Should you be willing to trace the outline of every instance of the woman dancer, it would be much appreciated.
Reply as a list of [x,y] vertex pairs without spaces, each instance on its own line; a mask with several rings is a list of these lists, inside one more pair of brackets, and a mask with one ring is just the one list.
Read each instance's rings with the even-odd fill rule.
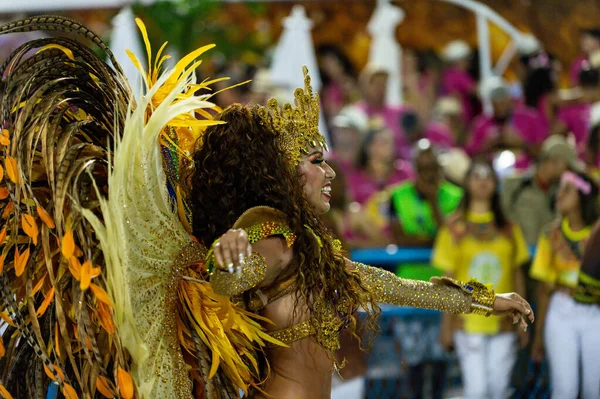
[[[211,127],[204,134],[202,146],[193,156],[197,170],[193,175],[192,205],[196,238],[205,243],[212,243],[214,261],[208,260],[215,267],[210,280],[216,292],[241,299],[252,312],[259,312],[275,324],[266,326],[273,336],[291,348],[276,347],[268,350],[267,355],[271,368],[263,388],[269,395],[279,398],[329,398],[333,352],[339,348],[339,330],[344,327],[356,334],[354,310],[361,306],[374,314],[378,302],[434,309],[454,313],[469,313],[459,288],[424,282],[401,279],[386,271],[352,262],[343,256],[332,239],[323,229],[318,216],[329,210],[330,186],[336,174],[324,160],[325,142],[317,129],[318,113],[318,99],[312,95],[306,70],[306,88],[295,92],[298,108],[285,107],[283,112],[272,99],[268,108],[251,108],[235,105],[225,110],[218,118],[228,123]],[[519,306],[505,297],[497,297],[494,306]],[[522,300],[517,294],[509,294],[510,298]],[[519,321],[520,315],[510,310],[511,314]]]

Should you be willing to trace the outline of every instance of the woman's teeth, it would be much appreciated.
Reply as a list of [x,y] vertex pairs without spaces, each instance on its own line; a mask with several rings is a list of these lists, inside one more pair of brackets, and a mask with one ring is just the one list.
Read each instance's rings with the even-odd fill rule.
[[322,193],[329,194],[331,193],[331,187],[327,186],[329,187],[323,187],[321,190]]

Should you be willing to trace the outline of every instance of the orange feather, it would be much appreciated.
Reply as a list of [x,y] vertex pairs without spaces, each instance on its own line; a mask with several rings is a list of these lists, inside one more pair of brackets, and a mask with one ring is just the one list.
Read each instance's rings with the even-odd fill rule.
[[105,397],[110,399],[115,397],[115,396],[112,389],[110,388],[110,384],[107,378],[103,376],[98,376],[96,380],[96,387],[99,392]]
[[21,218],[21,222],[23,230],[26,234],[28,236],[33,240],[34,245],[37,245],[39,230],[37,224],[35,220],[31,215],[27,214],[23,214]]
[[29,259],[30,254],[30,250],[28,247],[27,249],[23,254],[19,254],[18,247],[15,247],[15,252],[14,265],[17,277],[22,275]]
[[125,370],[120,367],[118,368],[117,377],[120,395],[125,399],[132,399],[134,394],[134,387],[132,378],[130,374]]
[[36,209],[37,213],[42,221],[45,223],[48,228],[53,229],[55,228],[55,224],[53,220],[46,210],[38,204],[37,203]]
[[37,317],[41,317],[43,315],[54,298],[54,293],[55,289],[53,286],[48,293],[46,295],[44,300],[38,309],[36,313]]
[[75,250],[75,246],[73,234],[73,232],[69,227],[65,233],[65,234],[62,239],[61,251],[64,257],[68,259],[70,259],[73,255]]
[[18,184],[20,181],[17,164],[16,160],[12,157],[10,156],[6,156],[5,161],[6,174],[13,183]]
[[0,385],[0,395],[1,395],[3,399],[14,399],[13,397],[8,391],[1,383]]
[[112,307],[114,305],[113,304],[105,290],[98,286],[92,283],[90,283],[90,288],[98,300]]

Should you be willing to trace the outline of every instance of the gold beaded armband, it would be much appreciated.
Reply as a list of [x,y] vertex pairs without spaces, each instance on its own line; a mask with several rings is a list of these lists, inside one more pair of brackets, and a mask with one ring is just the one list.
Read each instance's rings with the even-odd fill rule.
[[490,316],[493,311],[495,299],[495,293],[491,286],[483,284],[473,278],[467,282],[463,282],[447,277],[443,277],[432,278],[432,282],[459,287],[462,290],[471,296],[471,300],[470,313],[486,316],[486,317]]
[[253,252],[250,256],[246,258],[240,271],[232,273],[226,271],[214,270],[210,279],[211,284],[215,293],[227,296],[235,296],[243,293],[248,290],[257,286],[264,278],[266,273],[267,265],[265,258],[259,252]]

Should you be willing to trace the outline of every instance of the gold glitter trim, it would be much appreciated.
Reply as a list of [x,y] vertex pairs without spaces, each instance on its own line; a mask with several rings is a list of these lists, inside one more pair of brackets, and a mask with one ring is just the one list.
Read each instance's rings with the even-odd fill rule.
[[[275,339],[282,342],[287,345],[300,340],[306,338],[315,334],[315,331],[310,321],[308,320],[288,328],[270,333],[269,335]],[[272,348],[277,346],[273,344],[268,344],[268,347]]]
[[453,286],[438,284],[417,280],[403,279],[385,270],[355,262],[355,267],[359,274],[361,281],[367,290],[377,302],[401,306],[429,309],[455,314],[462,314],[471,312],[471,293]]
[[253,244],[265,238],[278,235],[282,235],[286,240],[288,248],[292,246],[296,240],[296,236],[287,225],[283,225],[279,223],[271,221],[265,221],[245,229],[250,243]]
[[454,287],[458,288],[471,297],[471,304],[468,313],[478,314],[479,315],[490,316],[493,311],[496,296],[494,291],[491,286],[483,284],[473,278],[466,283],[449,277],[434,277],[430,280],[439,285]]
[[215,293],[227,296],[233,296],[238,295],[258,285],[264,278],[267,267],[266,259],[258,252],[253,252],[250,257],[246,258],[244,264],[240,273],[230,273],[217,269],[213,269],[210,279],[211,284]]

